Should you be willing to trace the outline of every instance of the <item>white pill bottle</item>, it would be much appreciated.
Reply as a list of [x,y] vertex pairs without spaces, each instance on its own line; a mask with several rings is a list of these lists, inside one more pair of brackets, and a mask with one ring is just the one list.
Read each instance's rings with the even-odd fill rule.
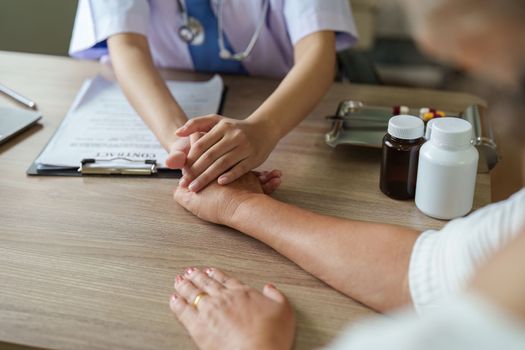
[[472,144],[473,133],[471,124],[467,121],[457,118],[438,118],[429,123],[426,135],[428,141],[420,148],[415,200],[417,208],[430,217],[447,220],[463,216],[472,210],[479,156],[477,149]]

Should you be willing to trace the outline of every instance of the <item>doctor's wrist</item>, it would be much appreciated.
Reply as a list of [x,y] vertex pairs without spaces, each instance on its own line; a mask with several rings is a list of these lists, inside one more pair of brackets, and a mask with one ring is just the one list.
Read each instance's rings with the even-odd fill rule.
[[256,130],[258,130],[260,134],[263,134],[267,140],[274,144],[276,144],[282,137],[279,123],[272,118],[264,116],[254,114],[246,119],[247,122],[255,126]]

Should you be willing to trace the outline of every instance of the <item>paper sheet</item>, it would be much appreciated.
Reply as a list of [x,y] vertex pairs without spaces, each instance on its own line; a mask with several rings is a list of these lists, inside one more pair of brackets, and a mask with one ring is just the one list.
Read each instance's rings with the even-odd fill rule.
[[[127,158],[133,160],[156,160],[159,167],[164,167],[167,154],[153,134],[129,104],[117,83],[106,80],[101,77],[97,77],[84,83],[67,115],[53,138],[36,162],[40,166],[67,167],[78,167],[82,159],[93,158],[98,159]],[[180,82],[170,81],[166,83],[178,102],[189,117],[199,116],[218,112],[224,87],[222,79],[217,75],[206,82]]]

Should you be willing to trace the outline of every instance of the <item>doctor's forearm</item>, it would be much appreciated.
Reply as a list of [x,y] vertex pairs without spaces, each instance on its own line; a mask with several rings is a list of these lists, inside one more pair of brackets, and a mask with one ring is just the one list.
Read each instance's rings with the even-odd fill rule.
[[295,65],[272,95],[247,119],[265,125],[279,139],[283,137],[306,117],[316,106],[333,82],[335,74],[336,57],[335,46],[335,33],[327,31],[312,34],[302,39],[295,47]]
[[113,66],[119,83],[130,103],[157,137],[166,150],[176,139],[175,130],[186,122],[187,118],[182,110],[172,96],[165,83],[153,63],[146,37],[141,35],[125,33],[113,36],[107,39]]
[[258,194],[244,199],[232,216],[226,219],[226,224],[267,244],[317,277],[343,293],[379,311],[386,311],[411,302],[408,286],[408,266],[412,250],[419,233],[407,228],[391,225],[355,221],[320,215],[277,201],[266,195]]

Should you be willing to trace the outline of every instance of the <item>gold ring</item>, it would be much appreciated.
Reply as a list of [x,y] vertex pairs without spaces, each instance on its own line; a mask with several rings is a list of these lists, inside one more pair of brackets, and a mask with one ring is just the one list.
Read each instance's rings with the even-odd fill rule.
[[201,300],[203,298],[209,295],[205,292],[202,292],[198,293],[192,303],[192,306],[196,308],[198,304]]

